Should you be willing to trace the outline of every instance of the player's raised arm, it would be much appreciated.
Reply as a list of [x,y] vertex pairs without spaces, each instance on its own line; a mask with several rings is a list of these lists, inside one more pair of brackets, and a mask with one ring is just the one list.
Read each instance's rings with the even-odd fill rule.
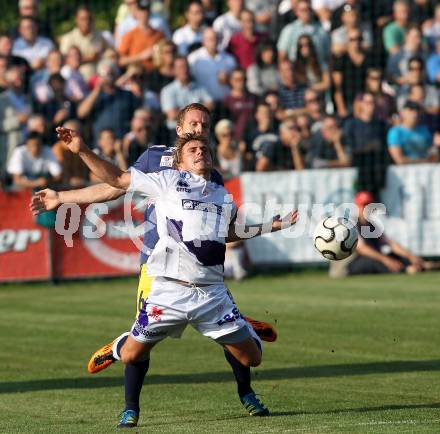
[[264,224],[264,223],[249,225],[239,225],[235,219],[231,222],[226,242],[230,242],[248,239],[267,233],[276,232],[280,230],[288,228],[292,226],[297,222],[298,216],[298,210],[294,210],[281,219],[279,215],[273,217],[271,224]]
[[86,204],[104,202],[116,199],[125,194],[125,190],[116,188],[104,183],[94,184],[84,188],[72,190],[60,191],[55,191],[51,189],[46,189],[36,192],[32,197],[29,206],[35,216],[44,212],[57,209],[61,205],[67,203]]
[[62,127],[58,127],[56,130],[58,135],[58,138],[65,142],[71,152],[78,154],[83,161],[96,176],[104,182],[116,188],[127,190],[130,185],[131,177],[130,172],[124,172],[116,166],[104,160],[90,150],[79,135],[73,130]]

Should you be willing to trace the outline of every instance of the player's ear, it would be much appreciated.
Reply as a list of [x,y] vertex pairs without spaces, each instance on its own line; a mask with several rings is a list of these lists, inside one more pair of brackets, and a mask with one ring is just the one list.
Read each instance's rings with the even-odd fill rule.
[[178,137],[182,136],[183,132],[183,131],[182,127],[178,125],[177,127],[176,125],[176,132]]

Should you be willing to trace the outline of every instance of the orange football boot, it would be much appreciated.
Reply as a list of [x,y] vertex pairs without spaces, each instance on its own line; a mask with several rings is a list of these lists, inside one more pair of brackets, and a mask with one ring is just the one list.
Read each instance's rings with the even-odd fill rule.
[[270,324],[266,322],[252,319],[252,318],[246,316],[245,318],[251,325],[258,336],[263,340],[268,342],[272,342],[276,341],[277,337],[277,333],[274,327]]

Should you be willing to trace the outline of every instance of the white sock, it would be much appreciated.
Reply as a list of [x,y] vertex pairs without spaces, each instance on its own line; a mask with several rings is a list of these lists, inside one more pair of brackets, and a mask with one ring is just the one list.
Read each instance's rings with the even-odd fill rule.
[[125,332],[122,334],[117,338],[113,341],[112,349],[113,357],[117,360],[121,360],[120,356],[117,352],[117,348],[120,341],[125,337],[130,335],[130,332]]

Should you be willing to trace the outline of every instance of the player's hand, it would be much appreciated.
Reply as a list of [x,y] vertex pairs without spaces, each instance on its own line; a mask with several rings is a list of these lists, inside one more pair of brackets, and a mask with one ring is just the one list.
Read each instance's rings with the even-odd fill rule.
[[58,139],[62,140],[68,147],[71,152],[76,154],[83,150],[87,148],[84,142],[80,136],[73,130],[63,127],[57,127],[56,130]]
[[294,210],[288,214],[282,219],[281,220],[280,215],[273,217],[272,226],[272,232],[275,232],[292,226],[297,222],[298,218],[298,210]]
[[418,268],[418,271],[422,270],[424,266],[424,260],[420,257],[415,255],[411,255],[408,259],[409,259],[410,263]]
[[389,270],[390,271],[394,273],[400,272],[404,267],[404,264],[401,262],[395,259],[388,257],[386,257],[383,261],[383,263]]
[[59,195],[56,191],[49,189],[45,189],[35,193],[32,197],[29,205],[31,210],[34,215],[38,215],[44,212],[52,210],[57,208],[61,203],[59,199]]

